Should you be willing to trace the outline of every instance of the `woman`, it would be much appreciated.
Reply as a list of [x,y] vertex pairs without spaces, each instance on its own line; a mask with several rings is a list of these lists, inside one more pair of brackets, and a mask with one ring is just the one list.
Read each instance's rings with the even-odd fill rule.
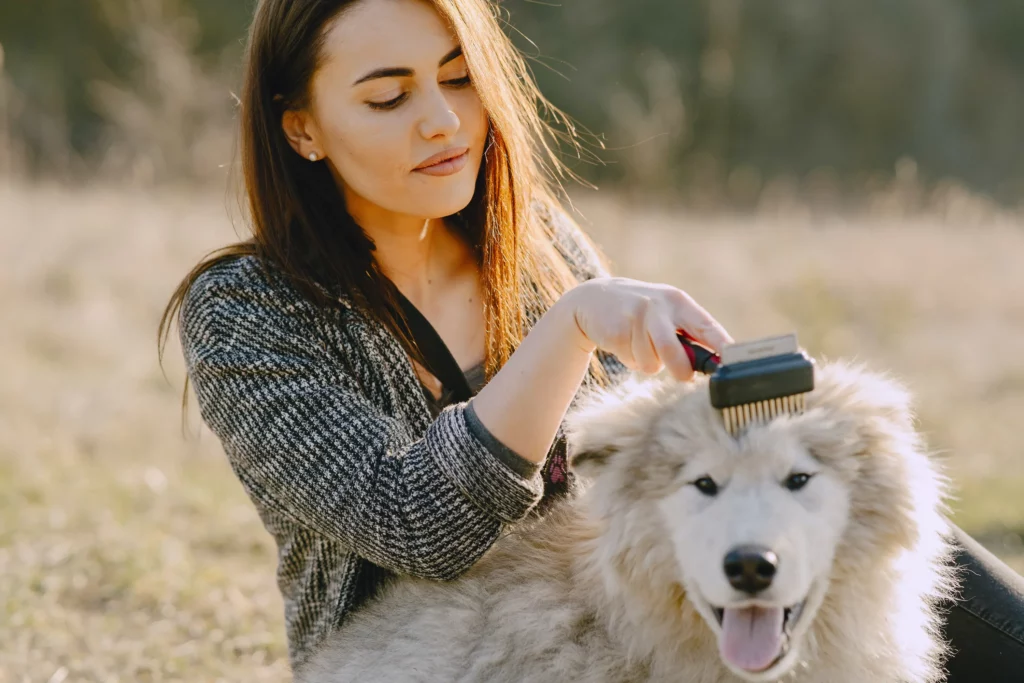
[[[484,0],[262,0],[257,8],[249,39],[242,104],[242,159],[254,236],[200,264],[184,279],[164,313],[162,334],[177,313],[187,367],[205,420],[221,440],[236,473],[277,543],[291,664],[299,667],[317,644],[395,573],[450,580],[465,571],[512,525],[570,488],[559,431],[563,416],[582,385],[615,381],[627,367],[650,373],[666,368],[682,381],[693,374],[675,331],[681,328],[716,350],[732,339],[691,297],[674,287],[609,277],[594,247],[558,206],[549,180],[558,169],[551,130],[535,113],[543,100]],[[470,401],[452,402],[413,343],[398,303],[405,297],[436,329],[476,393]],[[964,610],[1012,610],[997,634],[967,618],[960,639],[968,659],[995,646],[1020,648],[1020,601],[999,605],[976,597]],[[983,569],[982,592],[1005,589]]]

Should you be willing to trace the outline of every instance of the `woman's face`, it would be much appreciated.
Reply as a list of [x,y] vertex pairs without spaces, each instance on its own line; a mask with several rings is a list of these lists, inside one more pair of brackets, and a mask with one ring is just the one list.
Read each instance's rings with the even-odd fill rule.
[[[297,152],[307,159],[311,151],[328,163],[344,194],[349,212],[354,216],[382,210],[425,219],[446,216],[463,209],[472,198],[487,135],[487,117],[469,75],[456,38],[428,1],[420,0],[362,0],[340,15],[327,30],[321,65],[311,83],[311,104],[308,111],[285,114],[283,126]],[[452,161],[424,170],[423,164],[438,154],[459,154]]]

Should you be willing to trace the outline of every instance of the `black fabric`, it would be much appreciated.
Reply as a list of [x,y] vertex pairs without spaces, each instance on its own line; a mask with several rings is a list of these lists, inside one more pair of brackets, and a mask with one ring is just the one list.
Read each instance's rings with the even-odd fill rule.
[[468,401],[472,395],[472,391],[460,367],[439,335],[422,313],[395,287],[394,290],[407,324],[407,328],[427,363],[427,368],[451,394],[453,399],[458,402]]
[[[431,387],[421,379],[420,385],[429,410],[433,420],[437,417],[444,408],[454,402],[453,394],[442,386],[439,395],[435,396]],[[486,380],[483,360],[467,370],[464,373],[471,390],[475,396],[486,384]],[[468,402],[467,408],[472,402]]]
[[948,608],[942,634],[955,651],[945,665],[949,675],[946,683],[1007,683],[1024,681],[1024,579],[963,531],[954,526],[954,541],[957,549],[953,560],[960,573],[959,598]]

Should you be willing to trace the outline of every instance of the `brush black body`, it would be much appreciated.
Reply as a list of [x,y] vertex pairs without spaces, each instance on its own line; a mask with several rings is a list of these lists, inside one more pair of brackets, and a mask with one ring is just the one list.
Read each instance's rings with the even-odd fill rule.
[[736,437],[747,425],[755,422],[764,423],[781,415],[802,413],[805,406],[805,394],[814,389],[814,364],[812,359],[797,346],[795,336],[791,335],[730,346],[723,355],[729,356],[729,362],[723,362],[723,357],[710,351],[692,340],[688,335],[680,334],[679,338],[694,369],[710,376],[709,389],[711,405],[720,411],[727,431]]
[[719,366],[710,379],[709,386],[711,403],[715,408],[722,409],[805,393],[814,389],[814,365],[804,352],[799,352],[738,363]]

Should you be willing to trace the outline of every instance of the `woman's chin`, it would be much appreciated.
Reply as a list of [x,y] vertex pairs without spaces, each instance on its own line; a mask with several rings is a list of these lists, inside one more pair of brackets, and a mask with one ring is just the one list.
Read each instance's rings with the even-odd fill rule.
[[452,188],[452,192],[445,192],[439,188],[437,193],[431,196],[423,196],[417,197],[418,201],[408,203],[401,212],[411,215],[421,216],[425,218],[442,218],[459,212],[466,208],[472,200],[475,188],[471,188],[467,191],[463,188]]

